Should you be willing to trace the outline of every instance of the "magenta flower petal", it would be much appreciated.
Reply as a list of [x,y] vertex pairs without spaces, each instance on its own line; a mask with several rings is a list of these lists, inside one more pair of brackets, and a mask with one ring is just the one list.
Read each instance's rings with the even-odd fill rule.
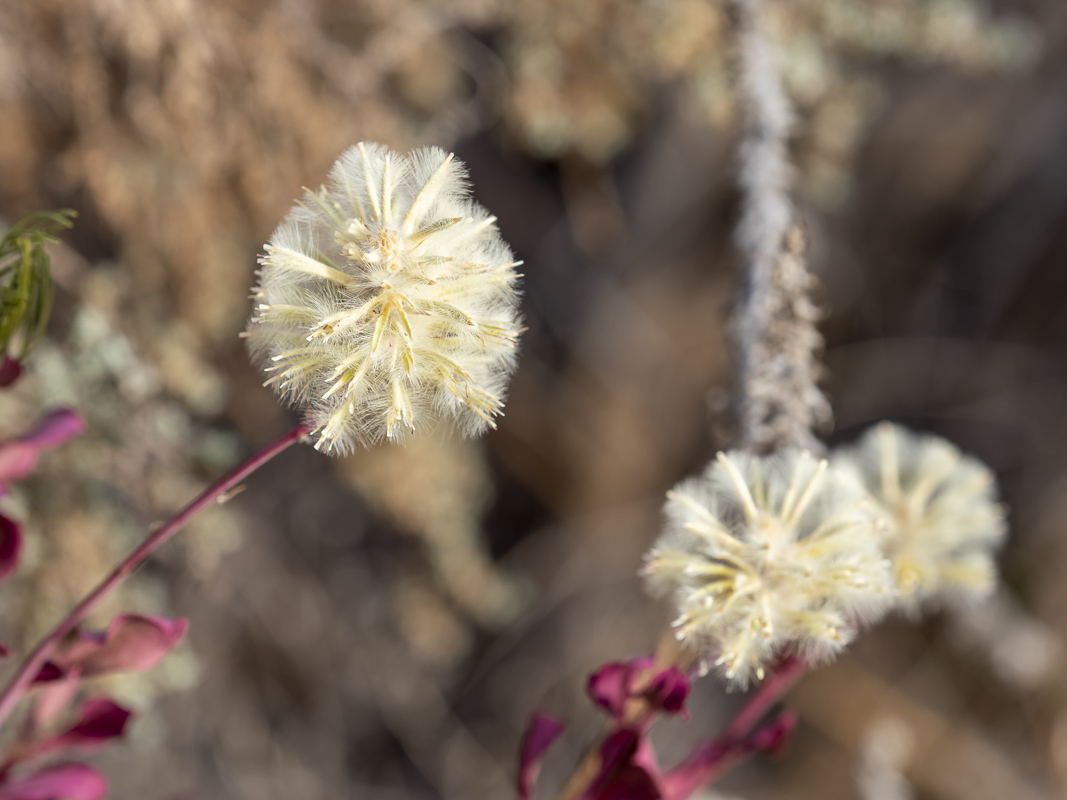
[[0,513],[0,579],[4,578],[16,568],[21,551],[22,537],[19,525]]
[[588,693],[595,703],[608,711],[617,723],[623,723],[626,702],[636,697],[643,697],[654,710],[675,713],[682,712],[690,689],[689,679],[674,666],[654,675],[643,690],[636,690],[644,673],[652,669],[654,662],[652,657],[646,656],[633,659],[627,662],[618,662],[606,664],[589,678]]
[[35,445],[15,440],[7,442],[0,443],[0,495],[4,494],[9,483],[22,479],[31,473],[35,467],[38,459],[39,449]]
[[43,683],[55,681],[62,679],[66,677],[66,673],[55,664],[50,661],[44,664],[34,680],[34,683]]
[[62,713],[71,706],[81,686],[81,680],[75,671],[66,677],[50,682],[39,688],[34,703],[31,717],[29,721],[35,729],[42,729],[47,727]]
[[121,737],[132,713],[108,698],[94,698],[86,701],[82,704],[77,721],[72,727],[54,739],[58,747],[74,747],[87,750],[95,750],[110,739]]
[[74,724],[67,730],[55,736],[42,740],[29,748],[20,756],[20,760],[28,760],[59,749],[77,749],[90,752],[100,748],[111,739],[121,737],[128,721],[132,715],[130,711],[120,706],[108,698],[96,698],[84,702],[79,710],[78,717]]
[[566,727],[561,721],[547,714],[537,713],[532,718],[523,736],[520,748],[520,757],[518,777],[518,797],[522,800],[528,800],[532,795],[545,753]]
[[587,690],[592,700],[607,711],[617,721],[621,720],[626,702],[631,697],[630,684],[632,669],[628,663],[615,662],[604,665],[589,678]]
[[16,359],[4,354],[0,363],[0,388],[5,388],[10,386],[16,382],[22,373],[22,367],[20,362]]
[[581,797],[581,800],[659,800],[664,796],[660,786],[660,772],[652,747],[644,733],[636,727],[625,727],[615,731],[606,738],[600,748],[600,764],[598,773]]
[[623,769],[595,796],[596,800],[660,800],[663,796],[660,789],[648,772],[632,765],[628,765]]
[[624,715],[625,703],[634,696],[634,684],[637,676],[643,671],[651,668],[654,662],[651,656],[643,656],[624,662],[616,662],[605,664],[589,678],[587,690],[592,700],[609,712],[616,722],[621,722]]
[[187,620],[132,614],[116,617],[105,632],[79,631],[60,646],[36,677],[37,682],[54,680],[76,669],[84,678],[113,672],[149,670],[180,641],[187,628]]
[[69,409],[58,409],[48,414],[28,433],[14,440],[0,443],[0,488],[11,482],[23,478],[35,468],[41,450],[55,447],[84,431],[85,423],[77,413]]
[[691,686],[689,679],[681,671],[674,667],[670,667],[657,675],[651,682],[644,695],[652,705],[672,714],[684,713],[684,708]]
[[20,441],[33,444],[40,448],[51,448],[61,445],[71,438],[84,432],[86,426],[84,420],[72,409],[60,408],[47,414],[34,429],[24,436],[20,437]]
[[108,785],[103,775],[86,765],[78,763],[69,763],[49,767],[26,778],[10,782],[0,782],[0,800],[97,800],[106,794]]
[[635,750],[626,763],[620,765],[613,776],[603,785],[595,796],[596,800],[662,800],[665,796],[661,787],[658,766],[650,743],[645,738],[641,738]]

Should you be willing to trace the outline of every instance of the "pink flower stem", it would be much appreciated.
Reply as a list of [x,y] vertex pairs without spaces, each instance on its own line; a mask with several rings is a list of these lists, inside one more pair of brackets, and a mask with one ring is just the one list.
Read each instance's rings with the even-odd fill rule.
[[670,798],[688,798],[699,788],[710,785],[756,750],[764,749],[769,745],[759,740],[770,737],[771,745],[776,744],[787,729],[781,727],[787,716],[789,731],[795,723],[795,717],[789,712],[783,712],[778,721],[753,734],[753,730],[771,707],[786,694],[807,671],[808,664],[796,655],[783,660],[759,688],[719,737],[698,748],[678,768],[667,775],[666,779],[671,785],[665,795]]
[[48,634],[38,644],[22,663],[0,695],[0,725],[5,720],[31,685],[52,652],[59,642],[81,622],[111,590],[117,586],[157,549],[170,539],[194,517],[213,503],[224,501],[226,494],[259,468],[310,432],[310,427],[302,424],[259,452],[209,487],[166,523],[153,531]]
[[804,660],[796,656],[788,656],[761,685],[753,696],[728,726],[722,738],[727,742],[739,742],[745,739],[771,706],[784,696],[807,671],[808,665]]
[[753,733],[757,725],[771,707],[786,694],[807,671],[808,663],[796,656],[790,656],[781,662],[727,727],[721,736],[699,747],[680,765],[665,776],[666,788],[663,795],[667,800],[688,798],[696,791],[715,782],[723,775],[755,751],[775,748],[792,730],[796,722],[795,713],[782,711],[776,721]]

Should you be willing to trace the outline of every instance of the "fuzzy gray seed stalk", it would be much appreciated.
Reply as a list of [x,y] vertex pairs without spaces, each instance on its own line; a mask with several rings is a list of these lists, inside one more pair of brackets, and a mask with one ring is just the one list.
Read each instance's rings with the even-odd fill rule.
[[816,356],[823,342],[815,326],[819,313],[809,297],[814,280],[807,268],[804,242],[788,194],[791,176],[787,148],[792,118],[791,106],[783,90],[773,52],[762,26],[762,0],[730,0],[738,45],[737,80],[745,127],[740,153],[739,183],[743,204],[736,236],[743,260],[744,285],[736,313],[734,337],[738,363],[737,403],[741,445],[763,452],[785,447],[822,450],[811,429],[831,420],[830,406],[816,384],[822,370]]

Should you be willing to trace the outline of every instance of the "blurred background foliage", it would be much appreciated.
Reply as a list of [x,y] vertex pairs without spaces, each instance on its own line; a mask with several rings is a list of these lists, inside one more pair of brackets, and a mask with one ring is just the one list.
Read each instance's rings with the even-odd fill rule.
[[[128,609],[190,616],[190,640],[150,675],[118,678],[109,688],[144,711],[128,743],[102,756],[117,798],[508,798],[519,733],[535,707],[565,715],[572,724],[546,769],[544,790],[557,786],[601,724],[581,695],[586,675],[602,662],[651,650],[670,617],[641,592],[635,569],[656,534],[663,492],[730,442],[727,317],[735,285],[734,113],[729,19],[713,0],[8,0],[0,6],[0,215],[11,222],[33,209],[71,207],[80,217],[54,255],[55,315],[20,384],[0,396],[0,435],[21,430],[45,405],[74,404],[90,421],[89,433],[49,457],[11,504],[27,525],[29,553],[18,579],[3,589],[0,639],[24,643],[51,623],[133,542],[236,460],[294,424],[247,361],[237,334],[246,326],[255,255],[304,185],[316,186],[342,149],[359,140],[452,148],[469,163],[476,193],[524,261],[527,334],[502,429],[479,442],[435,440],[329,460],[304,447],[271,464],[238,499],[207,514],[138,575],[102,614]],[[722,790],[748,798],[1053,798],[1067,793],[1067,684],[1064,661],[1067,545],[1067,5],[1057,0],[767,0],[787,84],[796,105],[795,178],[825,312],[827,387],[838,420],[829,440],[843,441],[883,417],[948,436],[995,468],[1012,511],[1003,594],[972,613],[886,622],[792,693],[803,720],[793,751],[779,761],[759,760],[729,777]],[[690,724],[659,731],[667,761],[695,737],[711,735],[738,701],[709,680],[700,682]]]

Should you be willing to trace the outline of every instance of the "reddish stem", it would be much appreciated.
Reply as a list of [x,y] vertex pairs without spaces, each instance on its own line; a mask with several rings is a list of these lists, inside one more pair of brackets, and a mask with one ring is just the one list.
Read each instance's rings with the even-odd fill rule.
[[687,798],[698,789],[714,783],[726,772],[754,751],[768,746],[759,741],[762,734],[784,735],[774,730],[786,723],[790,730],[796,719],[786,712],[767,728],[752,734],[753,730],[769,709],[788,692],[807,671],[808,663],[796,656],[790,656],[781,662],[731,722],[721,736],[698,748],[680,765],[665,777],[671,783],[669,796]]
[[793,712],[785,711],[780,713],[777,719],[766,727],[748,735],[743,740],[716,739],[696,749],[684,762],[664,776],[665,798],[689,798],[700,788],[713,784],[726,772],[756,750],[775,750],[796,726],[796,716]]
[[761,685],[753,696],[728,726],[722,738],[727,742],[739,742],[747,736],[766,713],[805,673],[808,666],[806,662],[797,656],[788,656]]
[[30,687],[51,653],[61,640],[77,626],[111,590],[119,584],[157,549],[171,538],[194,517],[210,505],[219,500],[253,472],[309,433],[310,426],[300,425],[250,458],[203,492],[165,524],[153,531],[46,636],[26,658],[0,695],[0,725],[7,718],[17,703]]

